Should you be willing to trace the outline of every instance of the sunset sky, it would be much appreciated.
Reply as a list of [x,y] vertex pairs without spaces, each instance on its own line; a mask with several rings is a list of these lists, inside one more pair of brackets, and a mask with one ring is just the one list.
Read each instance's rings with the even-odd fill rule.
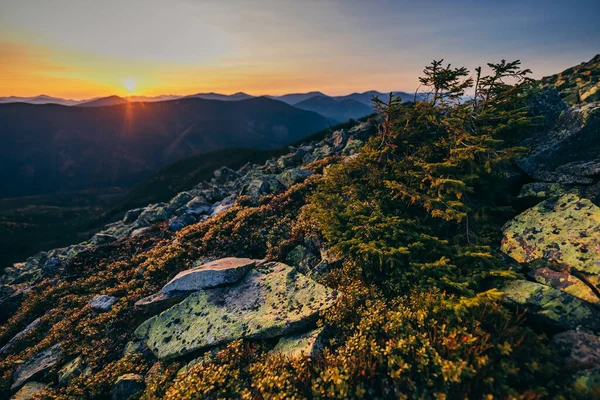
[[420,70],[434,58],[472,67],[502,58],[519,59],[539,77],[555,73],[600,53],[600,1],[522,1],[402,1],[306,0],[302,1],[270,0],[209,1],[197,0],[0,0],[0,96],[32,96],[40,94],[77,99],[115,94],[128,95],[188,94],[211,91],[225,93],[241,91],[256,95],[320,90],[330,95],[369,90],[415,90]]

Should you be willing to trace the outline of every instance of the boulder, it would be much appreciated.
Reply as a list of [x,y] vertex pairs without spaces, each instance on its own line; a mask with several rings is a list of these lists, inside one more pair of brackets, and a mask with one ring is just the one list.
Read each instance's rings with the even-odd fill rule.
[[91,245],[99,246],[109,244],[117,240],[117,237],[113,236],[113,235],[101,233],[98,233],[94,235],[90,241]]
[[214,171],[214,177],[216,182],[223,183],[234,180],[239,176],[236,171],[233,170],[227,167],[222,167]]
[[600,175],[600,159],[596,159],[596,160],[580,162],[572,162],[564,165],[557,168],[556,171],[560,173],[578,176],[584,176],[584,177]]
[[173,210],[179,209],[180,208],[184,206],[194,198],[194,196],[189,192],[185,192],[185,191],[179,193],[169,201],[169,207]]
[[69,383],[72,379],[76,377],[84,374],[85,370],[85,364],[81,356],[79,356],[74,359],[70,361],[63,366],[58,373],[58,379],[59,385],[63,386]]
[[600,269],[600,209],[588,200],[569,193],[556,199],[549,199],[523,212],[505,225],[501,247],[502,251],[519,262],[529,262],[536,259],[543,259],[551,261],[568,270],[572,269],[587,276],[587,280],[597,285]]
[[255,266],[256,261],[251,259],[230,257],[213,261],[195,268],[183,271],[179,273],[161,289],[162,293],[167,294],[174,292],[196,291],[208,288],[231,284],[238,281],[251,269]]
[[600,337],[580,330],[571,330],[554,335],[550,343],[557,355],[561,358],[562,364],[571,370],[580,370],[592,368],[600,368]]
[[277,174],[277,179],[286,189],[289,188],[295,184],[303,182],[307,178],[312,175],[312,172],[305,170],[295,168],[293,169],[289,169],[285,171],[278,175]]
[[537,283],[523,280],[516,280],[507,283],[502,289],[504,293],[503,301],[509,305],[528,310],[528,315],[533,320],[563,329],[573,329],[579,326],[593,330],[600,330],[600,310],[577,298],[557,289]]
[[523,185],[518,195],[518,198],[527,198],[543,200],[554,197],[559,197],[566,194],[571,193],[577,193],[580,191],[578,189],[570,188],[560,184],[555,183],[541,182],[534,182]]
[[170,359],[242,338],[266,339],[297,332],[313,324],[321,311],[333,305],[339,293],[315,282],[285,264],[273,262],[263,263],[247,273],[241,281],[234,285],[209,289],[193,293],[180,303],[141,324],[135,331],[137,337],[146,341],[147,345],[159,359]]
[[18,333],[5,344],[0,350],[0,355],[4,354],[5,352],[9,351],[24,337],[30,332],[36,329],[40,325],[42,321],[41,317],[36,319],[26,326],[22,331]]
[[181,301],[191,293],[187,292],[178,292],[174,291],[167,294],[160,292],[138,300],[135,304],[135,309],[147,315],[155,315],[167,309]]
[[325,329],[321,327],[306,333],[283,337],[279,341],[272,351],[272,353],[280,353],[292,357],[299,357],[304,356],[313,357],[320,353],[324,346],[324,336]]
[[168,227],[171,231],[176,232],[184,228],[185,226],[183,222],[178,219],[174,219],[170,221]]
[[53,276],[57,274],[60,270],[62,266],[62,263],[59,257],[50,257],[44,264],[42,268],[44,275],[49,276]]
[[318,258],[303,245],[299,245],[294,248],[288,254],[286,258],[286,263],[293,266],[297,267],[302,272],[306,273],[312,269],[314,265],[318,264]]
[[123,352],[123,356],[132,355],[137,354],[135,355],[140,355],[144,357],[149,357],[153,355],[150,350],[147,346],[143,341],[129,341],[126,345]]
[[29,400],[33,399],[36,394],[44,389],[48,384],[37,382],[28,382],[15,394],[11,398],[11,400]]
[[250,196],[254,198],[257,198],[263,195],[268,194],[274,193],[280,191],[284,189],[283,185],[272,175],[265,175],[264,177],[258,178],[253,179],[247,184],[242,188],[241,194]]
[[60,344],[56,344],[38,354],[29,361],[17,368],[14,377],[14,381],[11,387],[11,390],[15,390],[21,387],[27,382],[31,381],[37,378],[42,377],[48,372],[57,366],[63,360],[64,356],[60,348]]
[[145,388],[144,378],[138,374],[128,373],[130,374],[125,374],[118,377],[113,387],[112,396],[112,400],[128,400],[134,398],[134,396],[144,390]]
[[139,227],[144,227],[152,225],[158,222],[166,221],[170,216],[170,212],[168,208],[162,204],[154,204],[154,205],[147,207],[139,216],[136,221],[136,225]]
[[224,199],[215,205],[210,215],[215,216],[227,210],[232,207],[233,207],[235,200],[234,198],[230,197]]
[[349,140],[343,150],[342,149],[342,154],[346,156],[350,156],[358,153],[359,149],[363,147],[364,143],[363,141],[354,139],[353,140]]
[[98,295],[93,298],[88,304],[93,310],[100,312],[104,312],[109,311],[112,307],[118,300],[118,298],[112,296],[104,295]]

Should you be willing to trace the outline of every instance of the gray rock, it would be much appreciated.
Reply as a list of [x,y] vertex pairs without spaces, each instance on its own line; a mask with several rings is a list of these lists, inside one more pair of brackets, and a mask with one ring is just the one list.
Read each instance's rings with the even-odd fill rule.
[[145,388],[144,378],[138,374],[129,373],[118,377],[113,387],[112,396],[112,400],[128,400],[134,398],[134,396],[144,390]]
[[260,339],[271,338],[298,332],[314,324],[320,312],[333,305],[339,293],[309,279],[292,268],[280,263],[263,263],[247,273],[241,281],[234,285],[218,288],[207,289],[193,293],[180,303],[141,324],[135,331],[137,337],[146,341],[147,345],[159,359],[171,359],[203,349],[241,338],[251,338]]
[[40,325],[42,321],[41,317],[36,319],[26,326],[25,329],[18,333],[5,344],[0,350],[0,355],[1,355],[9,351],[24,337],[29,333],[34,330]]
[[130,355],[140,355],[144,357],[149,357],[153,355],[150,350],[147,346],[143,341],[129,341],[126,345],[123,352],[123,356]]
[[277,160],[277,166],[282,169],[285,169],[293,167],[296,163],[294,160],[294,156],[293,154],[290,154],[279,157]]
[[212,205],[206,202],[204,198],[200,196],[198,196],[186,203],[187,212],[197,215],[202,215],[210,213],[212,209]]
[[195,197],[190,193],[185,191],[177,194],[169,203],[169,207],[174,210],[175,210],[185,205]]
[[600,175],[600,159],[596,159],[596,160],[580,162],[572,162],[564,165],[557,168],[556,171],[557,172],[570,175],[583,176],[587,177]]
[[233,198],[229,197],[229,198],[224,199],[220,202],[216,204],[214,208],[212,209],[211,216],[215,216],[227,210],[232,207],[233,207],[234,203],[235,200]]
[[180,302],[191,293],[189,292],[177,292],[173,291],[173,292],[166,294],[162,292],[140,299],[135,304],[136,309],[147,315],[155,315],[167,309]]
[[173,219],[175,220],[171,220],[168,226],[170,230],[176,232],[184,228],[185,226],[183,222],[182,222],[178,219]]
[[132,231],[130,235],[132,237],[134,237],[142,235],[150,231],[151,231],[152,228],[150,227],[141,227],[143,228],[139,228]]
[[239,176],[236,171],[233,170],[227,167],[222,167],[214,171],[214,176],[216,181],[220,183],[222,183],[234,180]]
[[118,298],[112,296],[104,295],[98,295],[93,298],[88,304],[90,307],[96,311],[103,312],[109,311],[112,307],[118,300]]
[[136,224],[139,227],[143,227],[152,225],[158,222],[166,221],[170,216],[170,210],[162,204],[155,204],[149,207],[148,207],[141,213],[137,219]]
[[115,236],[107,234],[99,233],[95,234],[90,241],[92,245],[99,246],[109,244],[117,240]]
[[174,292],[188,291],[195,291],[234,283],[238,281],[251,269],[255,266],[257,261],[245,258],[235,258],[231,257],[217,260],[179,273],[168,283],[161,289],[162,293],[167,294]]
[[126,224],[130,224],[136,221],[136,220],[141,213],[145,211],[145,208],[138,208],[127,211],[122,221]]
[[342,151],[342,155],[349,156],[357,154],[359,150],[363,147],[364,143],[363,141],[354,139],[353,140],[349,140],[346,145]]
[[37,382],[28,382],[15,394],[11,398],[11,400],[29,400],[33,399],[35,395],[44,389],[48,385],[43,383]]
[[346,133],[342,130],[338,130],[332,134],[334,151],[341,151],[345,146],[348,139],[348,137]]
[[312,269],[314,265],[318,264],[318,258],[303,245],[299,245],[293,249],[288,254],[286,258],[286,263],[293,266],[297,267],[301,272],[306,273]]
[[241,192],[241,194],[250,196],[254,198],[257,198],[263,195],[268,194],[274,193],[280,191],[284,189],[283,185],[272,175],[265,175],[264,177],[252,179],[249,183],[245,185]]
[[600,368],[600,337],[594,335],[577,329],[578,330],[571,330],[557,334],[552,338],[550,343],[557,354],[561,357],[562,364],[571,370],[580,370],[592,368]]
[[46,276],[53,276],[57,274],[60,270],[62,266],[62,263],[59,257],[50,257],[44,264],[42,268],[43,271]]
[[54,368],[63,360],[64,356],[60,348],[60,344],[57,344],[36,355],[34,358],[17,368],[14,377],[14,382],[11,387],[11,390],[15,390],[21,387],[27,382],[43,376],[52,369]]
[[321,327],[306,333],[299,334],[291,336],[282,337],[272,351],[272,353],[280,353],[290,357],[302,357],[300,356],[314,357],[322,351],[324,344],[325,329]]
[[277,179],[285,188],[289,188],[295,184],[303,182],[307,178],[312,175],[312,172],[305,170],[295,168],[293,169],[289,169],[285,171],[278,175],[277,174]]

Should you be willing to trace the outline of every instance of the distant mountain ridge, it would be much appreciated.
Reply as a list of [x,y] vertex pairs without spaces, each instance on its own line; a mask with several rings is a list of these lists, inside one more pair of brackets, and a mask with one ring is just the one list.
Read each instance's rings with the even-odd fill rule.
[[132,186],[161,166],[191,155],[227,148],[242,147],[261,149],[274,149],[298,140],[330,125],[333,121],[316,113],[293,107],[281,102],[262,97],[238,101],[221,101],[192,98],[157,102],[118,104],[108,107],[94,106],[68,107],[55,104],[33,105],[20,103],[0,104],[0,174],[5,177],[0,183],[2,198],[49,193],[58,191],[117,186],[126,187]]
[[374,109],[370,106],[362,103],[355,100],[346,98],[341,100],[326,96],[314,96],[293,105],[298,108],[319,113],[320,114],[340,122],[344,122],[353,119],[357,119],[363,117],[372,113]]

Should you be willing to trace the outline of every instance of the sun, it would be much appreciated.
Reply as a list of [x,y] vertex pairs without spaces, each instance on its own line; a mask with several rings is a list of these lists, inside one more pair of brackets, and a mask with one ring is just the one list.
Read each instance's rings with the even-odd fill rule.
[[130,95],[135,89],[136,85],[134,80],[130,78],[126,78],[128,79],[125,79],[124,84],[125,87],[128,91]]

